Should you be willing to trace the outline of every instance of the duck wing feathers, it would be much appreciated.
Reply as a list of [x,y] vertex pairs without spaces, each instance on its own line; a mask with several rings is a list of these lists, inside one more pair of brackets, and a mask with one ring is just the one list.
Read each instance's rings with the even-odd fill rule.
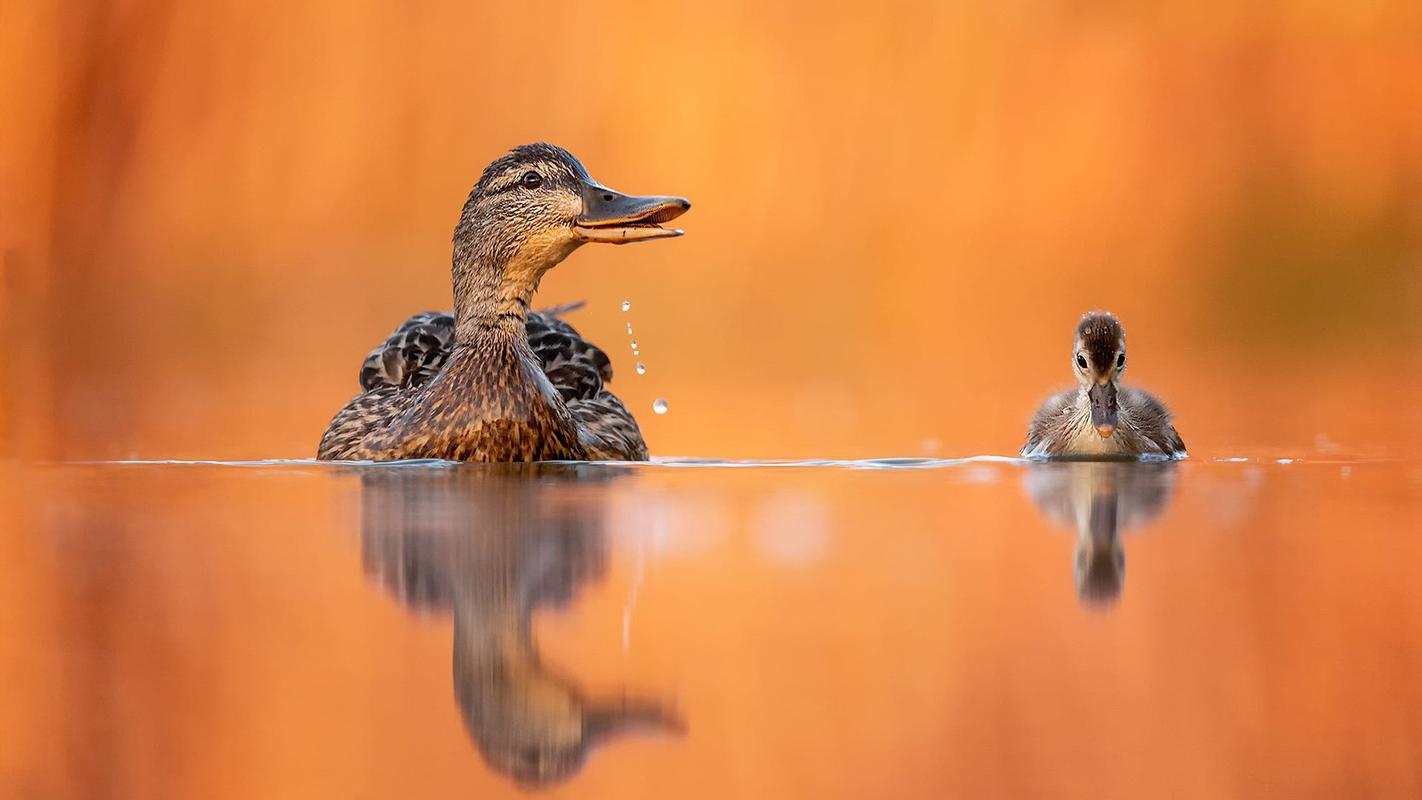
[[367,356],[360,371],[360,384],[364,392],[371,392],[386,387],[407,388],[423,385],[439,373],[450,355],[454,338],[454,320],[452,314],[436,312],[422,312],[411,317],[403,323]]
[[[577,303],[529,313],[525,326],[530,347],[541,363],[545,374],[583,430],[582,443],[593,460],[646,460],[649,454],[636,420],[617,397],[604,387],[614,377],[609,357],[560,316],[582,306]],[[401,415],[418,394],[417,390],[438,375],[451,357],[454,340],[454,318],[450,312],[422,312],[407,319],[367,356],[360,369],[361,394],[333,422],[321,446],[322,457],[351,457],[352,447],[371,426]]]
[[[440,373],[451,354],[454,338],[454,319],[452,314],[443,312],[422,312],[407,319],[367,356],[360,371],[360,384],[364,392],[372,392],[386,387],[409,388],[422,386]],[[530,313],[525,324],[530,347],[543,365],[544,373],[566,402],[595,399],[612,378],[612,362],[602,350],[582,337],[577,330],[558,316],[582,306],[575,304]]]

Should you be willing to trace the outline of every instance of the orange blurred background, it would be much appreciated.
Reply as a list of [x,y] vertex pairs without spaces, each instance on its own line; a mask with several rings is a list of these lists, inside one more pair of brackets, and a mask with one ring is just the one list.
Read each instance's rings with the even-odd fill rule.
[[[614,356],[618,391],[640,415],[654,454],[735,457],[938,455],[1015,451],[1039,398],[1070,381],[1066,352],[1076,315],[1095,306],[1120,313],[1131,337],[1131,381],[1163,395],[1197,457],[1253,447],[1393,452],[1422,442],[1422,10],[1416,3],[1046,3],[892,4],[608,2],[572,5],[364,2],[7,3],[0,29],[0,240],[5,379],[0,395],[0,452],[27,458],[242,458],[310,456],[327,419],[353,394],[363,354],[412,311],[449,307],[449,238],[461,203],[484,164],[512,145],[542,138],[571,148],[603,183],[629,191],[691,197],[685,239],[630,248],[585,247],[546,279],[541,302],[590,301],[573,322]],[[649,373],[635,376],[624,324],[633,323]],[[653,398],[668,398],[670,414],[651,415]]]

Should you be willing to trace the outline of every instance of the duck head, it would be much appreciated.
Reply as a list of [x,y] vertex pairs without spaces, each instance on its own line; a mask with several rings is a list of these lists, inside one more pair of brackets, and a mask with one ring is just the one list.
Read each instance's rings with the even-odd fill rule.
[[537,261],[551,267],[578,246],[586,242],[625,243],[680,236],[681,230],[660,227],[690,209],[690,203],[682,197],[625,195],[595,181],[576,157],[560,147],[540,143],[519,146],[487,166],[469,196],[454,235],[456,250],[467,249],[487,258]]
[[519,146],[487,166],[464,205],[455,233],[453,265],[457,317],[465,321],[474,317],[493,317],[524,313],[543,275],[584,243],[597,242],[619,244],[680,236],[683,231],[661,227],[690,209],[690,202],[682,197],[626,195],[595,182],[578,159],[561,147],[540,143]]
[[1114,435],[1118,416],[1117,397],[1120,377],[1124,371],[1126,363],[1124,330],[1114,315],[1103,312],[1092,312],[1083,316],[1077,327],[1073,348],[1073,369],[1078,381],[1086,392],[1089,400],[1092,425],[1103,439]]

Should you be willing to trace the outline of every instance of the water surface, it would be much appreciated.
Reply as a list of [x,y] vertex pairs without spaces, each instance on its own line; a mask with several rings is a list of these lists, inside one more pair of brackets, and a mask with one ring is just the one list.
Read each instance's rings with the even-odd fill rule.
[[1009,459],[720,465],[681,459],[655,466],[568,465],[355,467],[311,464],[87,464],[2,467],[0,554],[0,793],[7,797],[516,797],[532,791],[552,797],[1419,797],[1422,786],[1422,462],[1253,459],[1162,464],[1028,464]]

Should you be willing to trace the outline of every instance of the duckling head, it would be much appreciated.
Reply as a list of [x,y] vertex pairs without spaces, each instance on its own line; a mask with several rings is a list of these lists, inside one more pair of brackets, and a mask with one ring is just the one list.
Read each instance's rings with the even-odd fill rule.
[[597,183],[575,156],[558,146],[542,143],[519,146],[487,166],[469,195],[454,234],[454,263],[456,275],[476,267],[497,271],[506,282],[536,285],[539,278],[584,242],[601,242],[618,244],[679,236],[683,231],[659,226],[689,210],[690,202],[681,197],[625,195]]
[[1105,312],[1092,312],[1083,316],[1077,327],[1073,348],[1073,369],[1078,381],[1087,392],[1093,426],[1103,439],[1114,435],[1118,414],[1117,396],[1120,378],[1126,366],[1124,329],[1114,316]]

